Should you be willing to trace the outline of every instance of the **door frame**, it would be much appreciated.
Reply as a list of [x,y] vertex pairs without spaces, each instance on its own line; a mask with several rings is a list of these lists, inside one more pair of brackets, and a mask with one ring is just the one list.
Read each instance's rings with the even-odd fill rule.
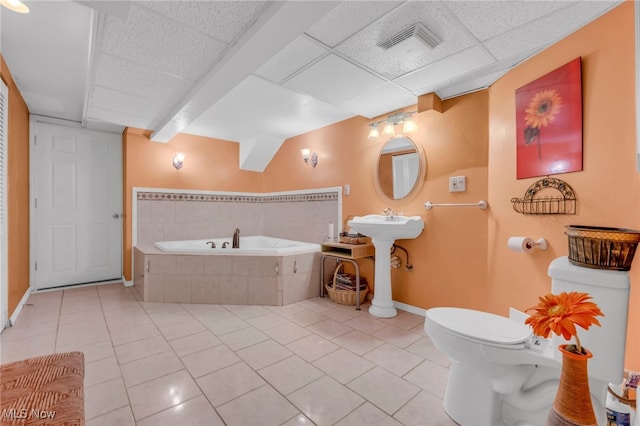
[[9,94],[8,87],[3,80],[0,79],[0,90],[4,99],[3,111],[5,112],[3,116],[4,141],[2,141],[4,148],[2,159],[4,163],[1,169],[3,174],[2,179],[2,188],[4,201],[0,206],[2,218],[0,233],[0,332],[9,325],[8,298],[8,200],[7,195],[8,189],[7,176],[9,141],[8,135],[9,117]]
[[[30,266],[29,268],[31,277],[35,276],[36,270],[37,238],[34,231],[36,227],[35,213],[36,187],[37,182],[35,172],[36,157],[35,152],[35,128],[37,124],[44,124],[72,128],[85,131],[90,131],[98,133],[104,133],[115,134],[121,137],[121,133],[89,129],[84,128],[78,122],[33,114],[30,114],[29,130],[30,134],[29,139],[29,173],[30,181],[29,185],[30,213]],[[108,281],[92,283],[80,283],[63,287],[78,287],[124,281],[123,269],[124,267],[124,242],[123,233],[124,221],[122,219],[120,227],[121,240],[120,249],[121,264],[120,279],[116,281]],[[30,278],[30,292],[42,292],[58,290],[62,287],[57,287],[38,290],[34,282],[33,278]],[[121,176],[122,182],[124,182],[122,174],[124,170],[122,156],[120,156]],[[123,198],[123,185],[120,185],[120,197]]]

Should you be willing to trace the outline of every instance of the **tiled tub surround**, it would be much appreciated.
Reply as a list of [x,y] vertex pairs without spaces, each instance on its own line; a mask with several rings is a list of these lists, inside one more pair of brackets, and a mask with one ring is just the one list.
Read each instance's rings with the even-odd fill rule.
[[341,187],[312,190],[260,194],[242,193],[165,190],[142,188],[133,188],[133,246],[151,245],[159,241],[192,240],[215,237],[231,238],[236,228],[240,230],[240,236],[261,235],[314,243],[322,243],[327,234],[329,222],[333,222],[336,234],[341,229]]
[[133,188],[133,253],[134,287],[144,301],[163,302],[269,305],[281,306],[319,296],[319,257],[317,253],[269,256],[208,255],[164,253],[153,246],[157,241],[191,240],[219,237],[230,239],[237,227],[241,236],[260,235],[320,244],[327,235],[329,221],[338,233],[341,227],[341,187],[312,190],[258,194],[137,188]]
[[319,296],[320,289],[319,274],[320,252],[270,256],[210,254],[175,254],[162,252],[152,245],[143,245],[134,248],[134,288],[145,302],[201,303],[209,304],[282,306]]

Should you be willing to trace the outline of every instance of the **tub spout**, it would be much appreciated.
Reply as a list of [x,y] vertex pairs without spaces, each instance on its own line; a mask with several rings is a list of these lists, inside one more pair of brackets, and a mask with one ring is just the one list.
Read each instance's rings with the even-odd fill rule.
[[238,228],[236,228],[236,229],[233,236],[232,244],[232,248],[238,248],[240,247],[239,236],[240,232]]

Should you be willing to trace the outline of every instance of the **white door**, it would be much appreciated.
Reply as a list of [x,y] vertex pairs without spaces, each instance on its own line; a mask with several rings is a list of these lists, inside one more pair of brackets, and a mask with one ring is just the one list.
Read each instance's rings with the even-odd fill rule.
[[4,82],[0,79],[0,333],[8,323],[8,270],[7,253],[8,241],[7,228],[6,187],[8,131],[8,89]]
[[32,195],[32,285],[37,289],[42,289],[74,284],[113,280],[122,278],[122,180],[121,135],[36,122],[32,121],[33,176]]
[[413,188],[415,186],[419,170],[419,159],[417,153],[406,154],[394,155],[392,159],[393,187],[394,195],[394,199],[400,199],[407,195]]

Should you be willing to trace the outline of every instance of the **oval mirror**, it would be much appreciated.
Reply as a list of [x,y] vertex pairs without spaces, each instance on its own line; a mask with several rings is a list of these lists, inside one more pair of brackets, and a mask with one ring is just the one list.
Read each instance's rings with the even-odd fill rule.
[[383,145],[378,160],[376,177],[378,187],[382,194],[388,198],[394,200],[399,200],[406,197],[419,188],[424,176],[425,169],[425,165],[420,151],[414,142],[407,137],[402,136],[391,139]]

